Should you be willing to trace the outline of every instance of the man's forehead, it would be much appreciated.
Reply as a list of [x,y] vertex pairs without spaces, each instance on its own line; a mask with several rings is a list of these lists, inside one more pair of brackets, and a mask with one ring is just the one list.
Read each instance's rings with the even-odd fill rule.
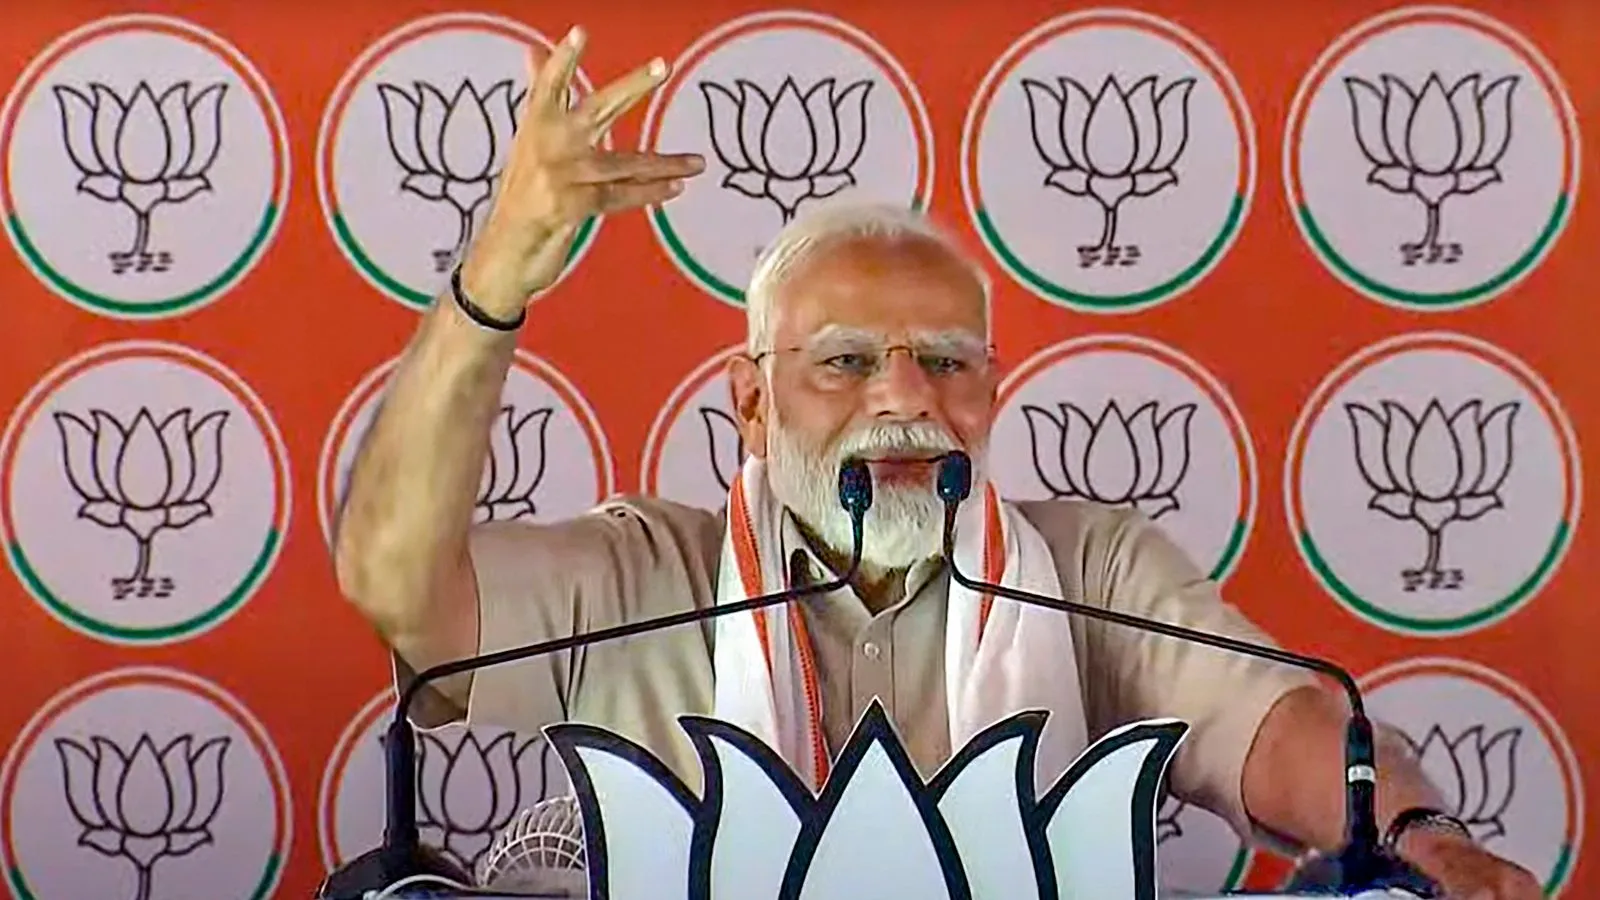
[[819,250],[814,256],[799,263],[772,296],[777,328],[789,340],[804,340],[825,329],[901,339],[911,336],[966,332],[984,339],[986,305],[984,285],[967,264],[948,249],[921,237],[890,240],[860,238]]
[[790,275],[790,283],[823,282],[876,282],[917,278],[945,283],[955,290],[982,290],[979,280],[967,261],[952,247],[930,236],[912,233],[895,235],[861,234],[839,237],[815,246],[805,258],[797,261]]

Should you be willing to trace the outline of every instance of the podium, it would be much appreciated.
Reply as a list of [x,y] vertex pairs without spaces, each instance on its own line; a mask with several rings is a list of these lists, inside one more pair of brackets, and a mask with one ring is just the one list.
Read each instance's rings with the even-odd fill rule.
[[578,875],[572,894],[536,894],[509,887],[453,890],[435,881],[389,885],[382,898],[592,898],[598,900],[826,900],[834,898],[914,898],[924,900],[1220,900],[1224,897],[1348,897],[1357,900],[1412,900],[1432,896],[1427,891],[1375,890],[1354,893],[1186,892],[1160,888],[1157,865],[1157,819],[1166,772],[1189,727],[1177,719],[1136,722],[1107,734],[1090,746],[1054,781],[1039,789],[1035,755],[1048,713],[1025,710],[974,735],[930,780],[919,775],[882,705],[874,702],[861,718],[820,791],[813,791],[763,740],[725,721],[691,715],[679,720],[700,762],[701,789],[694,792],[649,750],[610,730],[572,721],[546,727],[545,736],[567,770],[581,830],[568,811],[562,815],[568,843],[582,839],[582,859],[568,853],[557,870],[527,869],[511,874]]
[[[607,900],[813,900],[902,897],[924,900],[1161,900],[1165,897],[1204,900],[1218,895],[1165,893],[1157,886],[1156,819],[1166,772],[1189,727],[1177,719],[1157,719],[1124,726],[1097,740],[1047,789],[1036,791],[1035,755],[1047,712],[1026,710],[976,734],[931,780],[921,778],[882,706],[874,702],[861,718],[820,791],[814,791],[761,739],[727,722],[689,715],[679,720],[700,761],[702,789],[695,793],[647,749],[609,730],[571,721],[547,727],[546,737],[565,765],[582,820],[590,897]],[[396,892],[390,896],[510,897],[520,894],[461,893],[453,896],[419,885],[416,893]],[[1418,897],[1406,892],[1370,891],[1352,896],[1365,900]],[[1233,897],[1334,896],[1257,893]]]

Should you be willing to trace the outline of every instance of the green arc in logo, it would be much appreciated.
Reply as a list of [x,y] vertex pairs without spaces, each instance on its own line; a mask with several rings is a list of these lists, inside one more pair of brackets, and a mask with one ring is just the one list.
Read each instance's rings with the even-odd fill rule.
[[53,614],[70,625],[92,634],[123,643],[152,644],[167,643],[216,624],[235,612],[254,591],[270,566],[281,544],[282,534],[275,528],[268,531],[262,549],[238,584],[218,602],[197,615],[180,622],[155,627],[137,628],[112,625],[86,615],[54,594],[33,569],[20,544],[14,541],[7,546],[7,553],[16,571],[30,592]]
[[722,280],[699,262],[689,251],[670,223],[670,219],[662,208],[656,207],[650,211],[651,220],[655,223],[664,242],[668,245],[670,253],[688,272],[694,278],[720,297],[734,303],[742,304],[745,299],[744,291]]
[[1362,617],[1396,631],[1431,637],[1444,637],[1481,627],[1506,617],[1530,599],[1549,576],[1569,543],[1572,529],[1569,522],[1564,519],[1558,523],[1547,551],[1524,580],[1502,598],[1470,613],[1446,619],[1419,619],[1395,614],[1363,598],[1340,579],[1318,549],[1307,528],[1302,527],[1296,539],[1301,550],[1317,578],[1334,593],[1342,605]]
[[1564,886],[1571,873],[1575,854],[1570,839],[1562,844],[1555,863],[1549,876],[1543,886],[1545,893],[1549,896],[1554,896],[1558,889]]
[[1253,857],[1251,850],[1246,847],[1242,846],[1236,852],[1231,864],[1218,889],[1224,891],[1233,891],[1238,889]]
[[1154,304],[1193,283],[1212,267],[1231,241],[1241,222],[1245,205],[1245,197],[1236,193],[1227,215],[1215,238],[1195,261],[1165,282],[1133,293],[1117,295],[1098,295],[1069,290],[1053,282],[1031,269],[1009,248],[985,207],[978,207],[975,218],[983,238],[1009,271],[1037,292],[1067,305],[1098,311],[1131,311]]
[[235,282],[256,262],[279,220],[280,208],[275,202],[269,202],[257,227],[245,249],[236,259],[212,280],[181,295],[154,301],[133,301],[116,299],[86,290],[52,267],[28,236],[18,216],[14,213],[7,217],[6,228],[26,260],[54,289],[75,301],[95,310],[132,318],[159,317],[169,315],[208,300]]
[[[340,244],[362,274],[378,287],[401,302],[418,310],[425,309],[434,302],[434,295],[411,288],[387,273],[366,253],[342,214],[335,210],[330,218]],[[590,217],[579,227],[563,264],[562,278],[569,274],[574,261],[586,252],[594,237],[598,224],[598,217]]]
[[1338,253],[1316,222],[1308,206],[1302,203],[1296,210],[1297,217],[1315,250],[1337,274],[1365,292],[1396,303],[1433,310],[1442,310],[1470,304],[1488,298],[1521,279],[1546,253],[1565,223],[1571,206],[1569,195],[1564,192],[1558,196],[1550,218],[1527,250],[1507,268],[1474,286],[1441,293],[1426,293],[1407,291],[1387,285],[1360,271]]
[[1211,580],[1220,582],[1232,569],[1238,559],[1249,525],[1246,519],[1240,518],[1235,523],[1230,533],[1229,537],[1217,562],[1209,574]]

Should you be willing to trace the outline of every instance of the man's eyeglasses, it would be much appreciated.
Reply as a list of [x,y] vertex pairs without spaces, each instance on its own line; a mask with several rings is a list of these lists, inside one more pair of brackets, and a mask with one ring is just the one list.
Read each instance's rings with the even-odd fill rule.
[[870,381],[887,367],[890,357],[897,351],[905,351],[932,380],[949,382],[958,385],[981,381],[995,361],[994,347],[975,341],[939,339],[892,344],[870,340],[851,338],[819,341],[811,345],[768,349],[750,356],[758,364],[766,357],[779,355],[796,357],[806,366],[808,376],[822,388],[844,388]]

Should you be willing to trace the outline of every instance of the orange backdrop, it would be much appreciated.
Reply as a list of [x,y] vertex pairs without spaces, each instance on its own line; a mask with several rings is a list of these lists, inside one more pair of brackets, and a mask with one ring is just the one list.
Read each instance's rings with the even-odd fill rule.
[[[481,517],[561,518],[613,491],[656,490],[714,503],[732,446],[715,409],[714,356],[743,339],[743,313],[727,288],[797,201],[849,184],[928,204],[992,266],[996,342],[1013,376],[994,451],[1009,492],[1137,501],[1222,578],[1228,596],[1286,644],[1335,656],[1367,680],[1481,836],[1572,898],[1600,889],[1585,830],[1596,743],[1592,530],[1582,524],[1581,442],[1600,415],[1588,325],[1600,220],[1580,195],[1579,130],[1600,116],[1600,74],[1591,49],[1600,14],[1584,0],[1484,2],[1369,22],[1386,4],[1147,1],[1143,20],[1091,14],[1046,3],[815,2],[812,18],[725,25],[767,7],[735,0],[578,6],[486,0],[470,11],[505,18],[415,21],[468,8],[444,1],[289,5],[154,2],[139,9],[179,20],[118,22],[124,4],[73,0],[16,10],[0,33],[7,226],[15,252],[0,254],[9,337],[0,380],[6,410],[4,510],[10,572],[0,591],[12,676],[0,705],[6,882],[15,897],[178,896],[184,880],[243,896],[308,896],[329,863],[377,840],[374,705],[387,686],[385,652],[336,590],[320,521],[350,432],[417,320],[406,292],[430,294],[494,163],[471,156],[525,83],[515,43],[587,26],[586,77],[599,84],[658,54],[715,84],[654,115],[652,140],[712,155],[712,171],[664,224],[635,213],[603,221],[559,287],[532,307],[497,460],[545,468],[486,476]],[[495,824],[560,775],[537,741],[490,731],[430,743],[433,838],[473,862]],[[1201,814],[1169,810],[1163,852],[1171,880],[1202,887],[1275,884],[1282,861],[1241,855]],[[785,110],[783,73],[804,93],[835,67],[838,82],[806,103],[813,140],[861,148],[854,162],[746,128],[741,152],[714,153],[719,102],[737,125],[739,97]],[[637,146],[646,126],[641,110],[616,126],[614,146]],[[766,28],[773,43],[723,49]],[[852,98],[863,71],[885,83]],[[1094,250],[1113,206],[1118,230]]]

